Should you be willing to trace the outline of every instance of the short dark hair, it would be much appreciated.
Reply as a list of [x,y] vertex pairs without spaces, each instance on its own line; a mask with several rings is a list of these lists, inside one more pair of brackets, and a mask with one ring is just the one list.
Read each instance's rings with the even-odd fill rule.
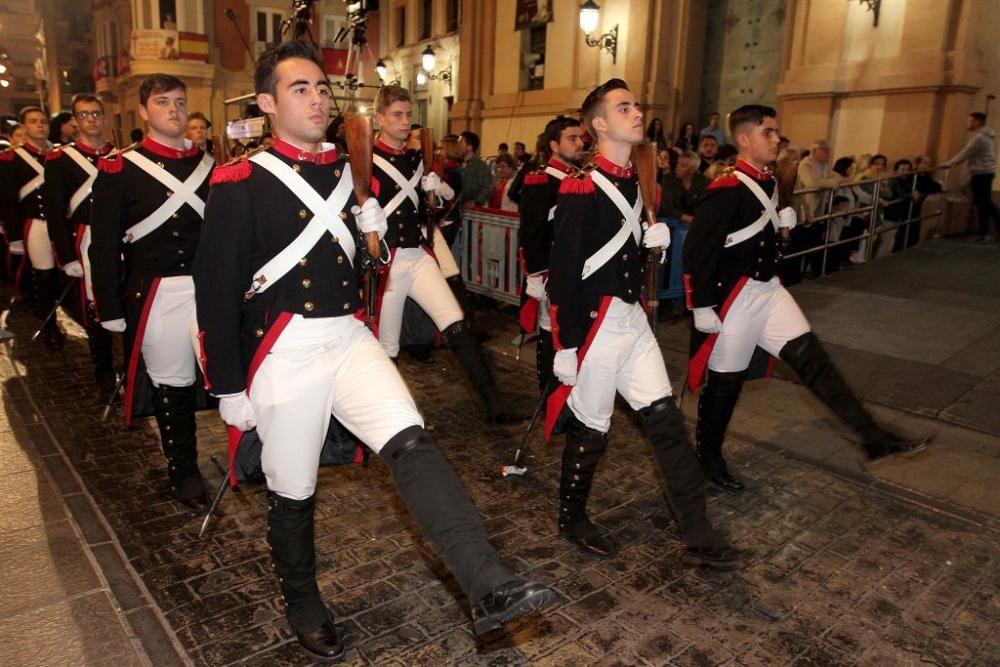
[[296,40],[282,43],[268,49],[260,55],[255,64],[253,80],[255,94],[261,94],[265,93],[273,95],[276,93],[277,79],[274,72],[278,64],[287,59],[298,58],[308,60],[317,65],[326,75],[323,62],[315,48],[308,43]]
[[848,176],[851,167],[855,161],[853,157],[845,156],[837,159],[834,163],[832,170],[836,173],[842,176]]
[[86,93],[78,93],[73,96],[71,102],[71,108],[74,114],[76,113],[76,108],[78,104],[90,103],[91,104],[98,104],[103,112],[104,108],[103,102],[99,98],[92,94]]
[[411,97],[408,90],[398,85],[389,84],[381,87],[376,95],[374,103],[374,108],[377,113],[384,113],[387,108],[392,104],[400,101],[407,102],[411,102]]
[[583,118],[583,122],[589,130],[592,129],[592,121],[594,117],[598,115],[605,98],[611,91],[622,89],[628,91],[629,89],[627,84],[624,80],[617,78],[612,78],[591,90],[584,100],[581,106],[581,113]]
[[509,148],[508,144],[505,142],[501,142],[498,146],[498,152],[503,153],[503,152],[507,152]]
[[721,145],[719,148],[715,159],[724,161],[736,156],[739,154],[738,148],[732,145],[727,143]]
[[877,160],[881,160],[883,162],[887,164],[888,162],[887,157],[883,154],[873,154],[869,161],[869,164],[873,163]]
[[748,104],[739,107],[730,114],[728,121],[730,135],[735,134],[738,128],[749,123],[759,126],[763,123],[765,118],[777,118],[777,111],[772,107],[764,105],[754,104]]
[[204,121],[206,125],[206,129],[211,127],[211,123],[205,115],[205,114],[199,111],[195,111],[188,114],[187,120],[200,120]]
[[18,123],[23,125],[24,124],[29,113],[41,113],[45,118],[46,122],[48,122],[48,118],[46,112],[39,106],[31,105],[33,106],[27,106],[21,109],[18,114]]
[[836,206],[842,203],[850,203],[850,199],[847,197],[842,195],[838,195],[834,197],[832,202],[832,206]]
[[526,146],[524,142],[519,141],[515,141],[514,144],[515,148],[519,146],[522,150],[522,151],[526,150]]
[[894,162],[893,169],[895,172],[899,167],[904,164],[909,165],[910,169],[913,170],[913,162],[905,157]]
[[973,112],[969,115],[979,121],[980,123],[985,125],[987,118],[987,114],[983,112]]
[[139,88],[139,101],[141,106],[146,106],[149,98],[152,94],[164,93],[180,89],[186,92],[186,84],[178,78],[171,75],[160,73],[147,75],[142,81]]
[[544,134],[546,146],[548,146],[548,142],[554,141],[558,143],[561,139],[562,134],[565,129],[573,127],[580,127],[581,123],[578,119],[562,115],[561,114],[547,123],[544,130]]
[[460,133],[460,137],[465,140],[466,144],[472,148],[474,152],[479,152],[480,140],[479,135],[474,132],[466,130]]
[[503,153],[496,156],[495,160],[495,164],[502,163],[506,164],[513,169],[515,165],[514,163],[514,159],[511,155],[506,153]]

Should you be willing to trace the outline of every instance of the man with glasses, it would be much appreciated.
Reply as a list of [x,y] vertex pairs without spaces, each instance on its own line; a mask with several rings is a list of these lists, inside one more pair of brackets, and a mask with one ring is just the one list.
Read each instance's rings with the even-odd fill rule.
[[93,185],[98,173],[97,164],[100,158],[109,154],[113,147],[106,139],[104,106],[99,99],[90,94],[78,94],[72,100],[73,115],[78,124],[78,133],[75,141],[50,151],[46,159],[43,198],[46,211],[49,235],[63,272],[71,278],[80,279],[80,321],[87,332],[93,366],[102,401],[107,399],[116,384],[112,366],[112,348],[111,333],[100,326],[97,319],[88,253],[91,236],[90,228]]

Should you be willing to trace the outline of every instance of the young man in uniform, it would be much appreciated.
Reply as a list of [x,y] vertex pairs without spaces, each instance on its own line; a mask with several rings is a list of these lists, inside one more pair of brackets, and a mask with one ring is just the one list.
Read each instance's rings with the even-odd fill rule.
[[92,189],[98,173],[97,165],[100,158],[109,154],[113,147],[105,138],[105,119],[103,103],[93,95],[82,94],[74,96],[72,103],[73,114],[78,123],[78,133],[75,142],[58,147],[49,153],[46,160],[43,198],[47,214],[48,232],[64,273],[71,278],[80,279],[81,310],[80,316],[87,333],[92,363],[102,400],[106,400],[115,387],[115,380],[112,364],[112,334],[97,323],[89,256]]
[[591,91],[582,104],[584,123],[597,139],[599,151],[593,162],[577,175],[563,179],[555,213],[555,238],[551,254],[548,285],[555,357],[553,372],[563,385],[548,399],[547,436],[558,418],[566,433],[559,493],[559,534],[592,556],[613,557],[616,548],[587,517],[586,503],[599,460],[607,448],[607,439],[617,391],[639,413],[666,487],[666,495],[686,544],[685,563],[728,569],[738,566],[746,554],[730,546],[708,519],[703,480],[670,385],[662,355],[639,300],[642,281],[642,248],[652,251],[669,246],[669,229],[661,222],[644,229],[641,221],[643,208],[636,175],[630,165],[631,148],[644,140],[642,114],[624,80],[612,79]]
[[438,200],[453,199],[455,192],[423,163],[420,151],[407,148],[411,125],[411,103],[409,93],[399,86],[387,85],[380,89],[375,102],[375,117],[380,129],[373,150],[373,175],[372,192],[385,212],[389,225],[385,240],[389,248],[389,267],[380,280],[377,318],[379,339],[391,359],[398,357],[400,331],[406,298],[411,297],[428,315],[442,333],[446,345],[452,349],[471,383],[486,404],[488,419],[499,424],[517,420],[502,409],[502,402],[482,350],[435,258],[426,229],[428,206],[425,193],[431,192]]
[[697,208],[683,251],[684,280],[688,308],[692,309],[696,331],[689,368],[689,387],[696,392],[707,370],[708,379],[699,399],[696,440],[699,459],[706,477],[717,486],[732,493],[742,491],[744,484],[729,472],[721,450],[724,436],[756,348],[783,359],[827,406],[860,434],[869,460],[922,448],[926,441],[908,441],[879,427],[836,370],[792,296],[781,284],[776,274],[780,259],[780,228],[792,229],[795,225],[795,211],[789,206],[778,212],[776,182],[768,167],[776,159],[780,138],[774,109],[760,105],[744,105],[729,115],[730,132],[740,150],[735,168],[710,184]]
[[239,159],[217,171],[207,210],[205,229],[195,271],[207,382],[220,400],[220,414],[226,423],[242,431],[255,427],[264,446],[261,458],[268,489],[268,541],[287,607],[287,618],[303,648],[313,657],[334,661],[344,654],[344,643],[317,589],[314,538],[315,494],[318,460],[332,415],[384,460],[399,492],[426,537],[437,549],[471,602],[475,632],[482,633],[547,604],[554,596],[549,589],[527,583],[502,566],[481,519],[453,469],[436,448],[397,369],[358,316],[362,306],[354,266],[361,234],[386,234],[386,217],[374,196],[359,207],[354,205],[350,166],[324,138],[332,92],[314,48],[290,41],[265,52],[257,61],[254,80],[258,106],[270,117],[277,139],[270,148]]
[[[35,315],[40,319],[45,318],[54,306],[59,295],[61,279],[49,237],[42,194],[44,181],[46,155],[50,148],[48,140],[49,119],[40,107],[26,107],[19,113],[19,122],[25,127],[26,135],[25,143],[0,154],[0,159],[6,162],[6,176],[0,184],[0,217],[3,221],[15,284],[20,288],[22,284],[26,254],[31,270],[30,278]],[[43,342],[51,349],[61,349],[64,338],[53,316],[42,329]]]
[[520,205],[520,241],[524,273],[526,277],[525,293],[528,298],[522,311],[522,326],[525,331],[533,331],[537,322],[539,332],[536,344],[536,368],[540,390],[544,391],[552,378],[552,368],[554,353],[545,284],[548,276],[549,258],[553,240],[553,216],[561,182],[578,168],[583,147],[580,122],[576,119],[560,115],[546,124],[544,135],[551,156],[545,165],[526,175]]
[[185,139],[186,87],[182,81],[170,75],[152,74],[140,83],[138,112],[150,129],[141,143],[100,159],[93,198],[90,258],[97,317],[105,330],[125,333],[126,385],[124,408],[126,422],[154,413],[167,462],[171,494],[194,511],[206,508],[207,495],[197,463],[195,411],[199,396],[194,288],[191,272],[202,226],[205,201],[214,160]]

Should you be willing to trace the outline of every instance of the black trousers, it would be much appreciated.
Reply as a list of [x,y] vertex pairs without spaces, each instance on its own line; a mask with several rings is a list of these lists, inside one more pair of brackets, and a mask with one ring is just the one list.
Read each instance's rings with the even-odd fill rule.
[[977,211],[979,222],[979,234],[986,237],[990,232],[990,218],[996,220],[1000,229],[1000,211],[992,199],[992,184],[995,174],[973,174],[971,178],[971,186],[973,197],[973,202]]

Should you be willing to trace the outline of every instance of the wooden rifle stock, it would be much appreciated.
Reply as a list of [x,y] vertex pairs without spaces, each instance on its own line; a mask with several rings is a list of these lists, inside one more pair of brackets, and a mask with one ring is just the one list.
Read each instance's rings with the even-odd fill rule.
[[[354,113],[345,115],[346,140],[353,180],[353,189],[358,206],[362,205],[369,199],[372,176],[372,129],[370,121],[367,117]],[[378,260],[381,255],[381,246],[378,236],[375,232],[364,234],[368,251],[372,258]]]
[[[656,146],[647,140],[634,146],[632,152],[631,159],[638,177],[640,192],[642,196],[646,220],[650,226],[656,223],[656,164],[655,160]],[[646,311],[650,323],[650,327],[655,329],[658,308],[657,287],[656,281],[659,265],[659,256],[663,249],[651,248],[648,253],[646,267]]]
[[223,135],[216,134],[212,136],[213,156],[217,165],[225,164],[229,158],[227,145]]
[[[422,128],[419,130],[422,155],[424,174],[427,175],[432,171],[434,147],[433,128]],[[427,230],[428,242],[433,246],[434,241],[433,234],[436,223],[437,199],[436,193],[428,190],[425,194],[427,199],[428,210],[427,219]]]

